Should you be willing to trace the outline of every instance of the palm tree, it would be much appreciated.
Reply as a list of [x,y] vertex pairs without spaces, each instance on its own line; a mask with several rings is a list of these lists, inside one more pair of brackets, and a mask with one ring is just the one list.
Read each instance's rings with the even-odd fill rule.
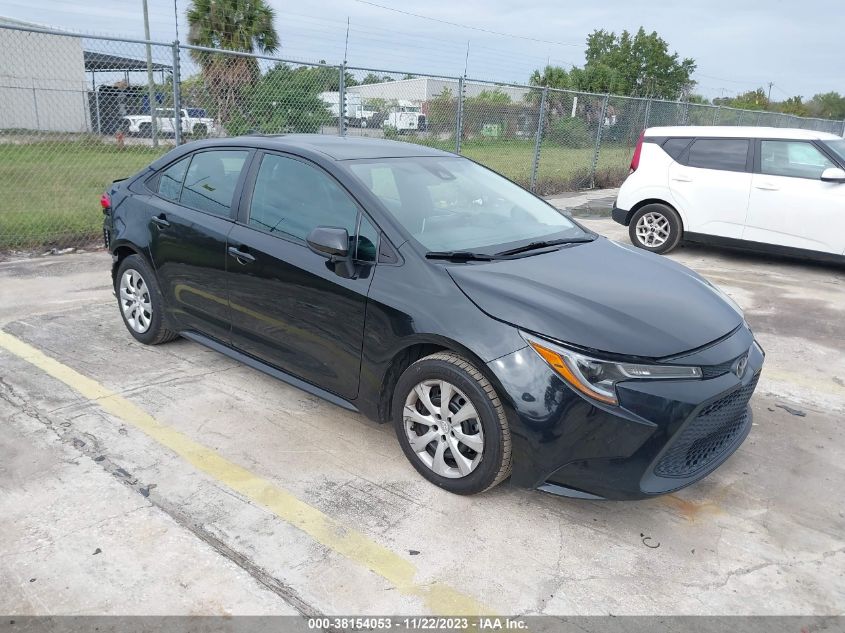
[[[268,54],[275,52],[279,44],[279,39],[273,24],[275,12],[264,0],[192,0],[187,16],[190,29],[188,39],[190,45],[224,50]],[[254,58],[192,50],[190,55],[201,67],[206,87],[216,101],[218,118],[225,125],[244,88],[253,84],[259,76],[258,64]]]

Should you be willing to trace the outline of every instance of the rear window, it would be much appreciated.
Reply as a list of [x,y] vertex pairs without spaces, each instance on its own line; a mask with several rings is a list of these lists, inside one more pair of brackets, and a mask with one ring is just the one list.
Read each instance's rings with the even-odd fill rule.
[[663,143],[662,147],[665,152],[675,160],[679,159],[681,155],[690,143],[692,139],[690,138],[670,138]]
[[245,150],[203,151],[193,155],[182,189],[180,201],[187,206],[221,216],[229,216],[235,189],[242,169],[248,154]]
[[696,139],[690,147],[687,164],[692,167],[729,171],[746,171],[746,165],[749,146],[749,139]]

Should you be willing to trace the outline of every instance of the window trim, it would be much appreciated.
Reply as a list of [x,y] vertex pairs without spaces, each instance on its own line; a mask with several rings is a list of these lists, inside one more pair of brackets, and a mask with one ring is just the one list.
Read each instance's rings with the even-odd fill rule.
[[[334,181],[351,200],[358,209],[354,223],[355,231],[353,235],[357,238],[360,228],[361,216],[366,217],[375,228],[379,236],[379,243],[386,238],[383,230],[354,195],[335,176],[318,164],[302,156],[284,151],[260,148],[256,150],[251,163],[246,171],[249,180],[245,180],[238,207],[235,223],[249,229],[308,248],[305,240],[287,233],[273,232],[255,226],[249,223],[252,199],[259,170],[264,157],[268,155],[274,155],[299,161],[316,169]],[[368,262],[360,262],[375,265],[378,261]]]
[[[231,221],[235,220],[245,181],[246,174],[253,160],[256,149],[244,146],[217,146],[213,147],[207,147],[183,154],[158,170],[144,181],[146,187],[150,193],[160,200],[213,217]],[[246,151],[247,155],[236,184],[228,215],[221,215],[185,204],[180,200],[184,186],[184,177],[178,200],[172,200],[161,195],[157,190],[161,174],[172,166],[184,159],[189,159],[188,166],[185,172],[186,177],[194,157],[198,154],[211,151]]]
[[762,142],[794,142],[807,143],[811,145],[836,166],[839,166],[839,162],[827,149],[821,142],[815,139],[773,138],[759,138],[755,140],[755,161],[753,167],[753,174],[768,177],[794,178],[812,181],[821,182],[819,178],[812,178],[804,176],[762,173]]
[[[753,138],[749,137],[695,136],[680,156],[677,162],[689,168],[702,169],[732,173],[752,173],[756,153],[755,149],[756,145]],[[744,169],[730,169],[710,167],[700,167],[689,164],[689,155],[692,148],[698,140],[709,140],[720,141],[725,140],[738,141],[746,141],[748,144]]]

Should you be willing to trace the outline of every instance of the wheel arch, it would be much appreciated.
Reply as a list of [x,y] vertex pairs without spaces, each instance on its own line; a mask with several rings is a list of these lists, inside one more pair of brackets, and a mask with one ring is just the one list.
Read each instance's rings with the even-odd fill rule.
[[117,271],[123,260],[130,255],[140,255],[152,269],[155,270],[150,259],[143,250],[131,242],[121,241],[111,248],[112,257],[112,264],[111,273],[113,286],[116,280]]
[[683,234],[685,230],[685,220],[679,209],[673,204],[661,198],[647,198],[636,203],[630,210],[627,217],[626,226],[629,226],[633,217],[640,209],[649,204],[660,204],[669,208],[675,212],[680,220],[681,227],[681,237],[683,240]]
[[493,386],[502,399],[502,386],[498,379],[489,369],[486,362],[471,350],[453,339],[437,335],[416,336],[411,340],[407,340],[393,355],[381,378],[378,402],[378,421],[384,423],[389,422],[393,401],[393,397],[397,381],[402,374],[411,364],[425,357],[438,352],[452,352],[465,358],[477,368]]

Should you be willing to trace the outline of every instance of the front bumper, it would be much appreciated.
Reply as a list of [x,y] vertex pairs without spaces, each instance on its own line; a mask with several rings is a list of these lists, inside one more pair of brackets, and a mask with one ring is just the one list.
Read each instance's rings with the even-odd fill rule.
[[[608,406],[588,400],[569,387],[531,348],[525,348],[488,364],[505,391],[509,407],[513,447],[513,484],[563,495],[586,498],[639,499],[671,492],[696,482],[712,472],[734,452],[749,433],[752,423],[748,402],[756,386],[764,356],[745,325],[718,343],[672,362],[706,367],[705,378],[697,380],[633,380],[618,384],[619,406]],[[747,354],[747,367],[740,377],[730,371],[734,360]]]

